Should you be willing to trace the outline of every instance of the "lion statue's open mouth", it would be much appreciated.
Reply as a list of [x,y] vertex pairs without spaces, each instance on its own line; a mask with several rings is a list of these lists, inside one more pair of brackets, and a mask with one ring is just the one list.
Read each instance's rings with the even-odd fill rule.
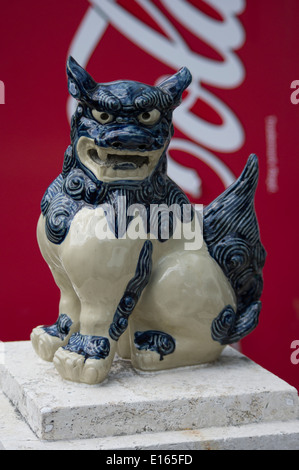
[[162,154],[165,148],[150,151],[146,150],[141,151],[135,150],[119,150],[113,147],[101,147],[95,144],[93,139],[84,136],[79,138],[76,148],[78,156],[83,165],[92,171],[98,180],[106,182],[115,181],[119,179],[136,180],[142,180],[149,176],[157,165]]

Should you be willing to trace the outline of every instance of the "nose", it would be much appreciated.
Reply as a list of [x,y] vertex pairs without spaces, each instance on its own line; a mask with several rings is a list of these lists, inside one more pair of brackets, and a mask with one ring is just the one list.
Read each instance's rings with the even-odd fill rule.
[[113,131],[107,135],[104,139],[105,145],[119,150],[123,149],[144,151],[151,150],[154,142],[154,138],[150,135],[144,132],[129,130],[131,131],[123,130]]

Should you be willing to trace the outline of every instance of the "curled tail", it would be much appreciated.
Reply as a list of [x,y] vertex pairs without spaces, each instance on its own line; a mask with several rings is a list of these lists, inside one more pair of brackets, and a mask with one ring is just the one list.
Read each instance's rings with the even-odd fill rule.
[[260,239],[259,229],[254,206],[254,197],[258,179],[258,161],[256,155],[251,154],[241,176],[225,191],[204,210],[204,237],[210,254],[217,262],[230,282],[236,295],[237,303],[236,313],[229,304],[222,310],[212,324],[212,338],[222,344],[229,344],[239,340],[248,334],[257,326],[261,305],[260,298],[263,287],[262,269],[265,263],[266,253]]

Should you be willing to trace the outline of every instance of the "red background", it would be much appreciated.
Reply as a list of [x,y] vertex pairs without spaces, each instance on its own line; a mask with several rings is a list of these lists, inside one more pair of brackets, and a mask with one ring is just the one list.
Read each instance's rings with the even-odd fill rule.
[[[5,83],[5,104],[0,106],[1,198],[1,309],[0,341],[28,340],[32,328],[39,324],[51,324],[56,320],[59,294],[47,266],[39,253],[35,232],[40,210],[39,204],[45,189],[61,170],[64,151],[69,143],[69,125],[66,112],[67,95],[65,64],[71,42],[84,15],[90,5],[87,0],[40,1],[36,0],[5,2],[1,0],[0,35],[0,79]],[[299,106],[291,103],[291,82],[299,78],[298,46],[299,4],[297,0],[248,0],[244,12],[238,17],[246,32],[246,42],[237,52],[246,70],[245,80],[235,89],[206,88],[227,104],[237,115],[245,131],[245,142],[241,149],[231,154],[217,152],[217,156],[238,176],[251,152],[259,155],[260,177],[256,198],[256,209],[260,225],[262,241],[268,253],[264,274],[265,285],[262,298],[263,304],[259,327],[240,344],[243,353],[299,389],[299,366],[291,363],[291,342],[299,338],[298,222]],[[97,81],[109,81],[122,78],[133,79],[153,84],[160,75],[176,72],[147,54],[110,25],[87,65],[87,69]],[[193,202],[210,203],[224,188],[220,181],[207,166],[195,158],[174,152],[173,156],[177,161],[197,170],[203,182],[201,199]],[[265,124],[266,116],[276,116],[277,145],[278,191],[270,192],[266,183],[269,170]],[[181,29],[181,33],[189,45],[203,54],[216,56],[202,44],[196,43],[191,34]],[[219,125],[219,117],[202,103],[194,112]],[[192,4],[221,21],[201,0],[192,0]],[[117,2],[128,7],[138,15],[144,16],[133,0]],[[154,4],[167,14],[158,0],[152,0]],[[173,24],[179,28],[178,24],[168,15]]]

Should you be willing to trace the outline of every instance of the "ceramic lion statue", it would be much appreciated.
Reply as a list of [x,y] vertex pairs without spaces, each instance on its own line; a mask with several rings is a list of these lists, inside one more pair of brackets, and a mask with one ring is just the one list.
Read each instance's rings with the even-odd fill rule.
[[48,264],[61,293],[58,320],[52,326],[38,326],[32,331],[31,340],[36,353],[45,360],[52,361],[63,379],[91,384],[100,383],[106,379],[116,353],[123,358],[131,360],[134,368],[145,371],[154,371],[215,361],[225,345],[240,340],[257,326],[261,305],[260,298],[263,287],[262,271],[266,254],[261,242],[254,206],[254,196],[258,179],[258,162],[254,153],[250,156],[240,177],[201,213],[192,206],[184,193],[167,175],[167,149],[173,133],[172,114],[181,101],[183,92],[191,82],[191,75],[186,66],[156,86],[125,80],[98,84],[71,56],[67,61],[68,90],[78,103],[71,122],[71,144],[66,150],[61,174],[50,185],[43,196],[37,234],[41,253]]

